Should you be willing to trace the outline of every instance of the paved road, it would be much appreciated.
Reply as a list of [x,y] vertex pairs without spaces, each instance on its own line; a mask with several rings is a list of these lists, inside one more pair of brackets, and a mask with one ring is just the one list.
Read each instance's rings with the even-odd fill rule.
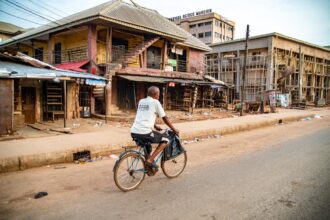
[[[330,219],[330,117],[318,120],[299,122],[246,132],[188,145],[188,164],[184,173],[178,178],[170,180],[160,173],[156,177],[146,178],[138,190],[124,194],[115,187],[112,177],[112,168],[114,161],[110,159],[84,165],[64,164],[65,169],[56,169],[52,166],[5,174],[0,175],[0,219],[184,219]],[[32,199],[34,193],[39,191],[47,191],[49,195],[38,200]]]

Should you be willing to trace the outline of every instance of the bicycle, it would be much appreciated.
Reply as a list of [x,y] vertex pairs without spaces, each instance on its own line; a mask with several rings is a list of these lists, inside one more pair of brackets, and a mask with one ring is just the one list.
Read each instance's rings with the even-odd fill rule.
[[[146,162],[148,158],[149,154],[148,149],[151,149],[151,142],[143,143],[136,141],[137,143],[138,150],[128,150],[126,147],[124,152],[120,155],[115,164],[113,169],[114,175],[114,180],[117,187],[121,190],[125,192],[133,190],[137,188],[141,184],[144,179],[146,174],[150,175],[151,170],[146,170]],[[161,161],[161,168],[165,176],[169,178],[174,178],[178,176],[182,173],[185,168],[187,161],[187,154],[185,150],[180,154],[175,157],[168,160],[165,160],[163,156],[165,149],[157,156],[155,161],[157,165]]]

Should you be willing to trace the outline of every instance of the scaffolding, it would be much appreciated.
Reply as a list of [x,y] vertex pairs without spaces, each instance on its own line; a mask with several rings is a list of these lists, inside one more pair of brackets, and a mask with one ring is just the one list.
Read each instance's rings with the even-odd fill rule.
[[[244,92],[246,96],[242,98],[245,102],[262,101],[265,93],[267,89],[272,88],[278,93],[289,94],[290,98],[290,103],[296,103],[303,102],[307,104],[320,105],[330,103],[330,60],[282,49],[274,48],[273,54],[263,54],[248,56],[247,60]],[[243,68],[243,64],[244,56],[238,56],[234,53],[230,55],[219,56],[219,54],[208,54],[205,58],[205,74],[213,77],[233,86],[234,90],[233,92],[235,99],[239,99],[241,87]],[[271,70],[269,70],[271,62],[273,66]],[[272,78],[269,74],[273,74]]]
[[[241,87],[241,74],[243,71],[243,62],[244,58],[243,56],[237,57],[233,56],[229,57],[220,57],[212,55],[214,56],[206,56],[206,75],[209,75],[226,83],[235,87],[234,93],[235,99],[239,99],[239,94]],[[245,82],[245,96],[242,100],[249,101],[261,101],[263,94],[266,89],[266,79],[267,71],[268,55],[257,55],[255,56],[248,56],[247,58]]]

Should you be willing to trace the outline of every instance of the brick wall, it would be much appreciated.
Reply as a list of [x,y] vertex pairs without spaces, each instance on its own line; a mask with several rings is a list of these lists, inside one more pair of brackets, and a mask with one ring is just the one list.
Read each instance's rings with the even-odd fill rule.
[[189,72],[194,72],[192,73],[199,72],[203,72],[204,74],[204,52],[192,49],[190,49],[189,52]]

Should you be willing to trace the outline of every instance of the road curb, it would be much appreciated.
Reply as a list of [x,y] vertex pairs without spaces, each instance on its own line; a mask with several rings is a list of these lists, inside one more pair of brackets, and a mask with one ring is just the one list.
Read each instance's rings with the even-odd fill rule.
[[[0,158],[0,173],[16,171],[23,170],[31,168],[60,163],[73,162],[73,154],[77,152],[86,151],[90,151],[92,157],[109,155],[111,153],[118,152],[122,151],[122,146],[130,146],[135,145],[133,141],[123,143],[114,145],[114,144],[90,146],[75,148],[70,149],[65,151],[57,152],[44,153],[20,156],[11,157],[5,158]],[[241,125],[228,126],[223,128],[215,129],[209,129],[205,130],[186,133],[182,132],[180,136],[182,140],[190,140],[196,138],[203,138],[216,135],[226,135],[270,126],[277,124],[280,119],[283,123],[287,123],[300,120],[307,117],[311,117],[315,114],[305,114],[305,115],[285,117],[273,119],[266,119],[261,122],[249,123]]]

